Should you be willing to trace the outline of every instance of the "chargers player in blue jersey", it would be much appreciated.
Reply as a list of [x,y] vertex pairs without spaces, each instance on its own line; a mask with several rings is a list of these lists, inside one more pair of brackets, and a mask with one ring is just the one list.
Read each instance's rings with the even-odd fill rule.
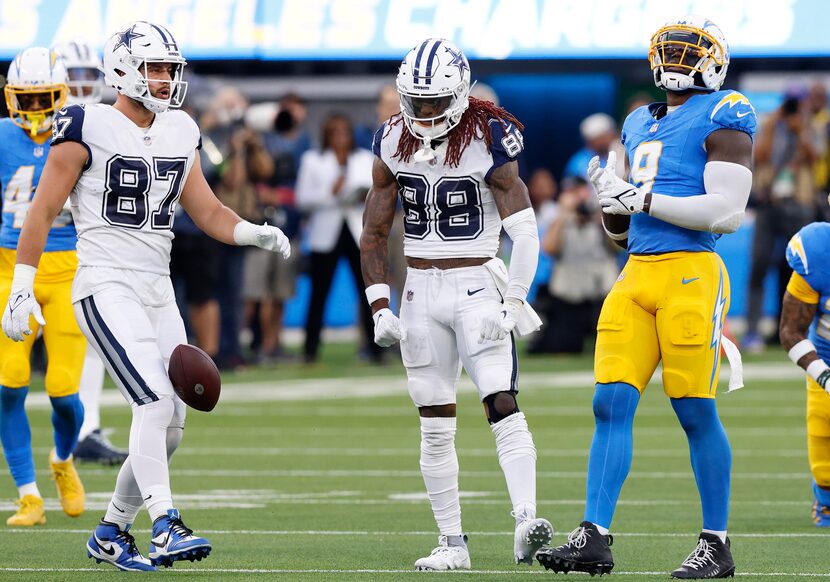
[[626,247],[631,257],[604,303],[599,320],[595,359],[596,390],[593,403],[595,430],[589,457],[584,521],[572,532],[566,545],[539,550],[536,557],[547,569],[607,574],[613,567],[609,529],[618,497],[631,465],[633,419],[641,395],[661,360],[664,390],[688,438],[692,467],[701,499],[703,526],[696,548],[671,576],[686,579],[732,577],[735,568],[726,536],[732,451],[714,405],[722,343],[731,359],[739,359],[737,349],[722,336],[723,321],[729,305],[729,276],[715,251],[715,241],[723,234],[734,232],[741,223],[751,186],[752,141],[756,125],[755,111],[745,96],[733,91],[720,91],[729,63],[728,45],[719,28],[708,19],[689,15],[669,22],[652,35],[649,58],[656,85],[666,91],[666,102],[640,107],[627,117],[622,132],[629,182],[616,177],[614,155],[603,169],[596,158],[589,165],[589,174],[604,214],[604,224],[611,237]]
[[[0,433],[4,454],[19,493],[19,510],[6,521],[9,526],[31,526],[45,523],[43,501],[36,483],[30,429],[24,406],[30,379],[30,353],[37,334],[38,326],[42,326],[48,357],[45,385],[52,404],[55,447],[50,456],[50,465],[64,511],[69,516],[78,517],[84,510],[84,490],[74,466],[72,454],[85,415],[78,393],[86,342],[76,322],[71,301],[71,287],[77,264],[75,248],[76,232],[68,212],[64,211],[53,223],[47,240],[43,266],[34,280],[34,292],[42,308],[33,315],[37,323],[19,344],[0,333]],[[47,48],[33,47],[18,54],[10,66],[5,92],[10,118],[0,120],[0,179],[3,189],[2,225],[0,229],[0,302],[18,290],[12,285],[19,236],[49,151],[53,116],[64,104],[67,94],[67,73],[61,58]]]
[[808,456],[813,482],[814,500],[812,518],[818,527],[830,527],[830,393],[830,366],[826,363],[830,361],[830,270],[826,259],[830,254],[830,223],[812,223],[801,229],[790,241],[785,256],[793,271],[783,299],[780,327],[781,342],[791,360],[807,372],[807,430]]

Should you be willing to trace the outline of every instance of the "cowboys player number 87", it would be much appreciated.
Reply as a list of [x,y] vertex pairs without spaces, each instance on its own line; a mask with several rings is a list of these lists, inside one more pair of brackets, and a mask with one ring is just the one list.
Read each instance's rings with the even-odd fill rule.
[[[289,256],[290,243],[278,228],[247,223],[218,201],[203,176],[197,151],[201,144],[199,128],[188,115],[176,109],[183,104],[187,83],[181,78],[186,63],[171,32],[161,25],[140,21],[113,35],[105,44],[103,66],[106,82],[118,92],[115,105],[72,105],[58,111],[54,122],[52,145],[20,238],[10,298],[3,316],[3,329],[13,340],[21,341],[29,331],[31,313],[43,320],[32,286],[49,228],[69,196],[77,235],[78,268],[72,291],[75,316],[85,336],[98,353],[133,411],[128,456],[118,475],[114,493],[105,516],[85,544],[90,557],[123,570],[155,570],[158,565],[169,566],[178,560],[199,560],[211,553],[211,543],[185,526],[172,500],[167,462],[182,440],[186,406],[175,394],[166,370],[173,348],[187,342],[184,326],[178,311],[168,270],[175,207],[179,203],[205,233],[227,244],[254,245]],[[153,525],[148,558],[141,555],[129,530],[141,507],[148,509]]]

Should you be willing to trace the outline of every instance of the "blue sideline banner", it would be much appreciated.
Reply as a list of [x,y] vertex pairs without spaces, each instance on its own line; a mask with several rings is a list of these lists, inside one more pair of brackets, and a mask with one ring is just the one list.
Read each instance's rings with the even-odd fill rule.
[[454,40],[471,58],[644,58],[650,34],[665,20],[687,13],[703,14],[715,21],[729,39],[734,56],[830,55],[830,36],[826,32],[826,0],[697,0],[693,1],[637,0],[24,0],[0,0],[0,58],[9,59],[25,47],[81,38],[103,47],[106,37],[137,18],[168,25],[188,59],[397,59],[426,36],[440,36]]

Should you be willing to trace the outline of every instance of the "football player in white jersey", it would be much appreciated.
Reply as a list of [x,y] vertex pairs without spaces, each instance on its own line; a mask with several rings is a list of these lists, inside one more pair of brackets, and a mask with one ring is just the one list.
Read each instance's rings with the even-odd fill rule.
[[[73,455],[76,460],[98,462],[107,465],[120,465],[126,460],[128,451],[114,447],[100,427],[100,398],[103,388],[105,370],[103,361],[99,358],[93,346],[88,342],[81,378],[79,394],[84,408],[84,420]],[[102,101],[104,85],[101,60],[95,47],[83,40],[77,39],[54,45],[53,50],[62,56],[67,70],[69,92],[67,98],[67,104],[96,104]]]
[[[506,479],[516,521],[514,556],[517,563],[532,563],[534,553],[553,536],[549,521],[536,517],[536,450],[524,415],[517,406],[517,358],[513,332],[528,333],[538,328],[540,320],[525,302],[536,269],[539,246],[535,217],[515,158],[523,150],[522,126],[511,114],[489,102],[470,97],[470,69],[466,57],[454,44],[442,39],[427,39],[409,52],[402,63],[396,80],[402,109],[379,129],[374,138],[373,186],[367,198],[361,242],[362,267],[367,299],[374,312],[376,344],[387,347],[400,340],[410,396],[420,412],[421,436],[420,467],[440,534],[438,547],[414,564],[418,570],[470,569],[470,559],[462,529],[458,487],[458,463],[454,443],[456,428],[456,388],[462,365],[476,385],[495,438],[498,457]],[[405,251],[408,267],[399,320],[389,308],[387,241],[399,195],[405,216]],[[502,227],[514,242],[509,272],[496,254]]]
[[[11,296],[3,316],[3,330],[19,342],[29,330],[31,314],[43,319],[31,288],[49,227],[70,194],[72,212],[78,234],[78,267],[73,286],[74,313],[86,338],[93,345],[132,408],[128,459],[122,465],[106,515],[87,541],[88,556],[126,570],[154,570],[157,565],[169,566],[178,559],[199,560],[209,555],[211,544],[185,526],[173,503],[169,481],[168,462],[183,436],[185,406],[174,392],[166,371],[173,347],[186,342],[185,330],[175,302],[168,271],[175,204],[180,203],[197,225],[214,238],[228,244],[252,245],[289,255],[290,244],[279,228],[248,224],[216,199],[201,171],[198,153],[200,138],[198,126],[188,115],[175,109],[181,106],[187,89],[181,73],[186,63],[172,34],[162,26],[139,21],[110,37],[104,52],[105,81],[119,92],[115,105],[73,105],[59,111],[54,122],[52,146],[20,238]],[[148,559],[141,555],[128,529],[143,505],[154,522]]]

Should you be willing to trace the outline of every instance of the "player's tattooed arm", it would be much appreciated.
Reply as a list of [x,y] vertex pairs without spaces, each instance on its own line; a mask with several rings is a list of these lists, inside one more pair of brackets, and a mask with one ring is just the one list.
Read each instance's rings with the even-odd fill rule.
[[751,170],[752,168],[752,159],[753,147],[752,140],[748,134],[742,131],[725,129],[721,129],[710,134],[705,143],[708,156],[708,161],[721,161],[734,163],[742,165]]
[[[385,284],[388,280],[388,237],[394,218],[397,200],[397,182],[395,176],[383,161],[376,157],[372,169],[373,183],[366,199],[363,220],[363,228],[360,240],[361,263],[363,280],[366,287],[375,284]],[[373,311],[389,307],[386,298],[375,301],[372,305]]]
[[84,146],[76,142],[64,142],[53,146],[50,150],[20,236],[17,249],[17,263],[37,266],[53,222],[64,206],[68,197],[81,174],[88,158],[88,152]]
[[[807,338],[808,331],[816,313],[817,305],[803,302],[788,291],[784,293],[779,330],[781,344],[785,351],[788,351],[798,343]],[[817,353],[813,351],[801,357],[797,363],[802,368],[806,370],[810,363],[818,359]]]
[[503,220],[515,213],[532,207],[526,185],[518,176],[518,163],[514,161],[504,164],[492,172],[489,184],[500,216]]

